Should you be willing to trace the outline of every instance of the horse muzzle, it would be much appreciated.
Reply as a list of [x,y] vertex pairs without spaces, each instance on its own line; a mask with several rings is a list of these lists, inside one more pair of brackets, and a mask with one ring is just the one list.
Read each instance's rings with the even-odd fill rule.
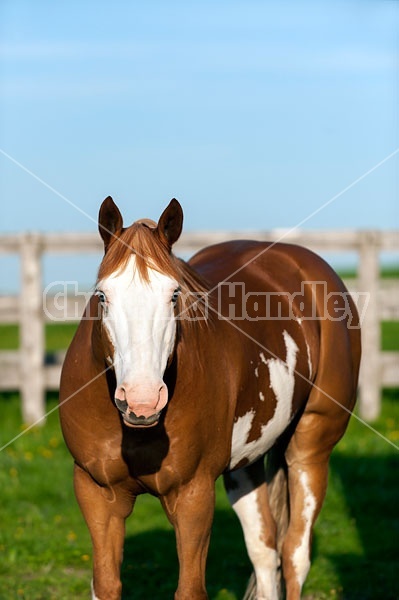
[[138,415],[128,407],[127,401],[122,401],[116,398],[115,399],[115,403],[117,407],[120,412],[124,422],[128,427],[138,427],[142,428],[149,427],[156,425],[158,422],[162,412],[162,409],[149,415]]
[[167,405],[168,395],[166,384],[162,384],[153,394],[148,394],[144,401],[143,395],[129,394],[129,390],[122,386],[118,387],[114,397],[115,403],[121,414],[125,424],[130,427],[137,427],[142,428],[154,426],[158,423],[163,409]]

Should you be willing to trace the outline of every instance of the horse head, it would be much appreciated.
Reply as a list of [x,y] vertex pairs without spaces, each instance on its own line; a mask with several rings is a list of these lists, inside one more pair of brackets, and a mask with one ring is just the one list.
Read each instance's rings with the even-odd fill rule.
[[114,367],[116,382],[114,399],[126,425],[132,427],[149,427],[158,423],[161,413],[168,401],[168,389],[163,377],[175,347],[177,326],[177,315],[182,284],[177,260],[171,253],[172,247],[179,237],[182,229],[183,213],[179,202],[173,199],[161,215],[158,224],[148,220],[139,221],[124,229],[122,215],[112,199],[108,196],[102,203],[99,214],[99,231],[104,243],[105,253],[99,270],[95,293],[98,298],[101,315],[101,337],[105,360]]

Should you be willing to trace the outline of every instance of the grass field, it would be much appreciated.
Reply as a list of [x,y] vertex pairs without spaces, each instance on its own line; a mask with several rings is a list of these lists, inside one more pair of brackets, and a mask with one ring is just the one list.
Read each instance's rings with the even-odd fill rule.
[[[25,431],[21,425],[19,396],[15,393],[2,393],[0,397],[1,424],[0,431],[0,447],[9,444],[0,454],[0,600],[71,600],[88,599],[91,574],[91,547],[89,536],[73,495],[72,482],[72,460],[63,443],[58,421],[56,394],[49,394],[47,404],[50,413],[45,426]],[[312,567],[304,591],[304,598],[324,600],[394,600],[399,598],[398,574],[399,504],[398,474],[399,470],[399,452],[393,445],[399,445],[399,390],[384,390],[382,415],[373,425],[374,431],[353,417],[347,433],[333,453],[327,498],[315,529]],[[123,571],[124,599],[172,599],[177,579],[177,565],[174,534],[156,499],[144,496],[139,498],[134,515],[128,520]],[[214,600],[237,600],[241,598],[251,571],[238,522],[228,505],[220,480],[217,485],[217,504],[207,571],[209,596]],[[48,351],[64,348],[72,336],[74,327],[51,326],[45,331]],[[398,349],[398,324],[383,325],[383,345],[385,349]],[[0,328],[1,347],[12,348],[17,344],[17,330],[12,327]]]

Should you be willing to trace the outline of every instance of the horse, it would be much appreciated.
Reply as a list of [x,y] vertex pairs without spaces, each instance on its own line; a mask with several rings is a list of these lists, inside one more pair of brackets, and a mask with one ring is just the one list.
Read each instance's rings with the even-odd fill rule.
[[139,494],[148,493],[158,497],[175,531],[179,570],[175,600],[206,600],[205,569],[215,502],[215,481],[222,474],[228,498],[241,523],[253,574],[246,597],[276,600],[282,592],[288,600],[297,600],[309,570],[312,530],[326,494],[329,456],[344,433],[355,404],[361,348],[357,310],[342,281],[326,262],[308,249],[295,245],[244,240],[229,241],[207,247],[185,262],[171,251],[182,231],[183,211],[178,201],[173,198],[156,222],[144,218],[125,228],[121,213],[110,196],[100,206],[98,228],[105,247],[94,291],[68,350],[62,369],[59,412],[63,435],[74,460],[74,490],[92,539],[93,559],[92,599],[116,600],[122,597],[120,574],[126,522]]

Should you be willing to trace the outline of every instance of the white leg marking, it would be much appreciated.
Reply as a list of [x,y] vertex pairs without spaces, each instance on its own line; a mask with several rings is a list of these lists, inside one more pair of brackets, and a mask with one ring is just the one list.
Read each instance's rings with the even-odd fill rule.
[[310,488],[307,472],[301,471],[299,479],[303,489],[304,499],[304,504],[302,513],[302,517],[304,521],[304,530],[301,542],[294,552],[292,559],[297,576],[298,583],[302,587],[308,573],[310,566],[310,560],[309,556],[310,552],[310,537],[312,522],[316,507],[316,500]]
[[94,583],[92,578],[91,583],[91,592],[92,600],[100,600],[95,594],[94,587]]
[[249,557],[253,565],[256,577],[257,587],[257,600],[278,600],[276,575],[278,564],[278,557],[275,549],[267,547],[262,540],[262,533],[264,533],[264,526],[258,506],[256,490],[252,489],[252,484],[248,476],[243,472],[230,473],[230,477],[238,484],[238,487],[228,492],[228,496],[232,506],[240,520],[243,531]]

